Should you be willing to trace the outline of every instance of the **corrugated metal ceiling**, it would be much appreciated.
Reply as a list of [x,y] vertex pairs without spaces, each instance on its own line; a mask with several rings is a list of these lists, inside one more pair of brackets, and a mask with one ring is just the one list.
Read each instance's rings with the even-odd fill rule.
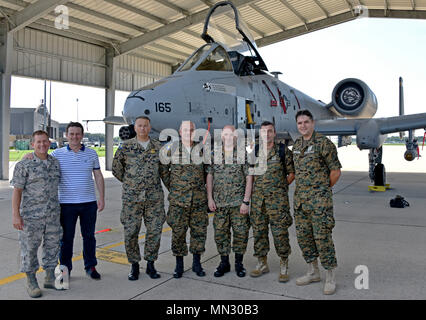
[[[115,47],[117,55],[131,53],[173,65],[182,61],[204,42],[199,37],[205,20],[195,16],[203,14],[204,19],[208,9],[218,1],[204,0],[74,0],[63,3],[69,9],[69,29],[61,31],[64,36],[106,47]],[[372,17],[426,18],[426,0],[266,0],[250,1],[234,0],[241,14],[251,30],[258,45],[262,46],[339,23],[354,19],[356,6],[362,5],[367,7]],[[10,17],[30,6],[35,6],[37,0],[0,0],[0,14]],[[58,34],[54,29],[54,20],[59,15],[52,11],[26,27],[47,31],[51,30]],[[233,22],[225,16],[222,23],[229,24]],[[139,38],[143,45],[138,47]],[[128,46],[130,39],[133,45]]]

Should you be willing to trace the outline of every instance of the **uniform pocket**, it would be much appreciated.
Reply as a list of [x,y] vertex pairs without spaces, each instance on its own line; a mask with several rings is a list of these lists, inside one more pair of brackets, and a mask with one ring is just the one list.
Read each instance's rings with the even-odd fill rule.
[[335,221],[332,210],[324,210],[322,216],[322,221],[323,227],[326,231],[331,232],[335,225]]

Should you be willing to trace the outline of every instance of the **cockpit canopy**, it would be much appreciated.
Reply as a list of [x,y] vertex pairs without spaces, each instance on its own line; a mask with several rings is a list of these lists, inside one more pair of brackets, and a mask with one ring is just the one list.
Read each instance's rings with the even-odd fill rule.
[[[225,71],[233,71],[232,65],[229,57],[224,48],[220,46],[212,44],[206,44],[200,48],[180,67],[178,71],[185,71],[189,70],[196,65],[195,71],[196,70]],[[207,54],[205,53],[210,52]]]
[[267,68],[257,50],[256,44],[247,26],[242,19],[238,11],[231,2],[224,1],[219,2],[210,9],[205,22],[203,33],[201,36],[207,43],[196,51],[177,71],[186,71],[191,69],[199,71],[203,70],[214,71],[234,71],[237,75],[242,76],[258,74],[263,73]]
[[237,51],[231,51],[227,52],[220,44],[215,43],[211,43],[203,46],[193,53],[193,55],[185,61],[181,67],[176,72],[187,71],[192,69],[198,71],[221,71],[230,72],[234,71],[238,76],[244,76],[257,74],[261,72],[257,67],[252,57],[243,55]]

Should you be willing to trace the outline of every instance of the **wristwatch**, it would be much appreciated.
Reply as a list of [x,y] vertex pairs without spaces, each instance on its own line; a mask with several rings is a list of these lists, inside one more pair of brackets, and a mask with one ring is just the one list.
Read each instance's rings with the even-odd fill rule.
[[248,201],[244,201],[243,199],[242,203],[248,206],[249,206],[250,202]]

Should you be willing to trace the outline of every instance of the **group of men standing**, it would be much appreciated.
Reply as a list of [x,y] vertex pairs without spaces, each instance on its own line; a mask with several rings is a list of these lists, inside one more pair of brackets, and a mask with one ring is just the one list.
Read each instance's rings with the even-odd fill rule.
[[[34,152],[25,156],[15,167],[11,184],[14,188],[12,198],[12,222],[15,229],[19,230],[19,236],[21,248],[21,272],[25,273],[27,278],[27,291],[30,297],[36,298],[42,295],[36,276],[39,266],[37,252],[43,240],[42,266],[46,273],[44,281],[44,288],[59,289],[65,288],[62,284],[55,281],[55,270],[59,260],[61,265],[66,267],[67,278],[72,271],[73,244],[77,220],[80,219],[80,227],[83,239],[83,256],[86,273],[91,278],[97,280],[101,278],[95,267],[97,265],[96,250],[95,225],[98,211],[103,211],[105,203],[104,196],[105,192],[104,181],[96,151],[81,144],[84,133],[83,126],[77,122],[70,122],[66,128],[67,146],[56,150],[49,154],[50,143],[48,133],[41,130],[35,131],[32,135],[32,145]],[[98,201],[95,190],[95,183],[98,191]]]
[[[177,157],[179,161],[161,161],[161,143],[149,137],[151,126],[149,117],[141,116],[135,120],[136,137],[124,142],[115,154],[113,161],[113,174],[122,184],[122,197],[123,205],[120,219],[124,227],[126,253],[132,268],[127,278],[132,281],[139,279],[141,255],[139,250],[138,237],[143,217],[146,229],[144,258],[147,262],[146,273],[153,279],[161,277],[153,265],[158,257],[163,222],[167,221],[172,230],[172,253],[176,257],[175,278],[181,278],[184,271],[183,257],[189,254],[185,236],[190,228],[189,252],[193,255],[192,271],[201,277],[206,275],[201,264],[201,255],[205,250],[208,221],[208,209],[213,213],[214,239],[222,260],[214,273],[214,277],[220,277],[231,270],[229,258],[232,249],[235,254],[235,273],[240,277],[247,275],[242,261],[246,251],[250,225],[253,231],[254,255],[259,261],[249,275],[256,278],[268,272],[267,255],[269,251],[269,225],[271,230],[276,251],[280,259],[280,270],[278,281],[285,282],[289,281],[288,258],[291,252],[288,229],[292,224],[288,194],[288,187],[295,179],[294,211],[297,239],[308,268],[307,274],[295,280],[297,285],[304,285],[321,280],[317,261],[318,257],[326,271],[324,294],[334,294],[336,286],[334,270],[337,266],[332,235],[334,225],[332,195],[332,186],[339,180],[341,164],[338,159],[335,145],[329,139],[314,131],[315,123],[312,115],[307,109],[296,113],[297,127],[301,135],[295,142],[291,151],[285,144],[275,144],[276,132],[273,122],[264,122],[261,126],[265,133],[266,151],[266,171],[262,174],[253,174],[253,165],[237,161],[235,151],[236,142],[235,127],[228,125],[223,128],[221,135],[222,142],[221,163],[212,161],[208,164],[190,159],[195,153],[205,159],[202,148],[197,149],[193,139],[195,125],[190,121],[183,121],[179,130],[180,140],[167,149],[167,157]],[[161,180],[168,190],[169,209],[166,216]],[[256,158],[262,150],[255,148]]]
[[[254,255],[258,260],[256,267],[249,273],[253,278],[268,273],[269,231],[270,226],[276,252],[280,259],[279,282],[289,281],[288,259],[291,252],[288,228],[293,224],[288,195],[288,187],[295,179],[294,211],[297,239],[308,268],[307,274],[295,280],[298,286],[321,281],[318,265],[318,256],[327,273],[323,294],[334,294],[336,286],[334,272],[337,264],[332,236],[334,224],[332,194],[332,186],[339,180],[341,167],[334,144],[328,139],[315,131],[315,123],[310,111],[302,110],[296,114],[297,127],[301,135],[294,143],[292,150],[283,144],[277,144],[275,126],[270,122],[263,122],[261,128],[265,148],[256,147],[252,152],[266,160],[263,174],[254,174],[257,164],[249,164],[247,160],[241,161],[236,153],[236,131],[233,125],[226,125],[221,132],[222,148],[213,155],[205,155],[193,140],[195,125],[190,121],[183,121],[179,130],[180,139],[165,150],[169,161],[162,161],[161,153],[164,149],[160,142],[149,137],[151,127],[150,118],[142,116],[135,120],[136,137],[122,143],[114,155],[112,173],[122,184],[122,206],[120,220],[124,227],[125,249],[131,268],[128,279],[132,281],[139,279],[141,256],[139,246],[139,234],[143,219],[146,229],[144,258],[147,262],[146,272],[153,280],[160,277],[153,263],[158,259],[163,224],[167,221],[172,230],[171,250],[176,259],[173,277],[181,278],[184,272],[184,256],[189,255],[185,236],[190,228],[189,252],[193,255],[192,271],[202,278],[206,274],[201,265],[201,256],[205,250],[209,217],[207,211],[213,212],[214,237],[221,260],[213,276],[220,277],[231,270],[229,256],[232,249],[235,255],[235,272],[239,278],[247,274],[243,264],[251,225],[254,239]],[[46,272],[44,288],[56,288],[54,271],[58,261],[72,271],[73,242],[77,220],[79,217],[83,239],[83,257],[87,275],[93,279],[101,279],[96,269],[96,240],[94,235],[97,212],[104,209],[104,182],[96,152],[82,145],[83,129],[80,123],[71,122],[65,131],[70,145],[48,154],[50,143],[46,131],[33,132],[32,144],[35,151],[17,163],[11,183],[14,188],[12,202],[13,226],[20,231],[21,255],[21,271],[27,274],[27,293],[32,297],[42,296],[35,275],[39,267],[37,251],[43,239],[43,268]],[[166,215],[162,182],[169,192],[168,196],[169,206]],[[193,161],[194,153],[199,159],[214,158],[222,161]],[[100,197],[96,202],[95,183]],[[170,161],[173,157],[179,161]]]

